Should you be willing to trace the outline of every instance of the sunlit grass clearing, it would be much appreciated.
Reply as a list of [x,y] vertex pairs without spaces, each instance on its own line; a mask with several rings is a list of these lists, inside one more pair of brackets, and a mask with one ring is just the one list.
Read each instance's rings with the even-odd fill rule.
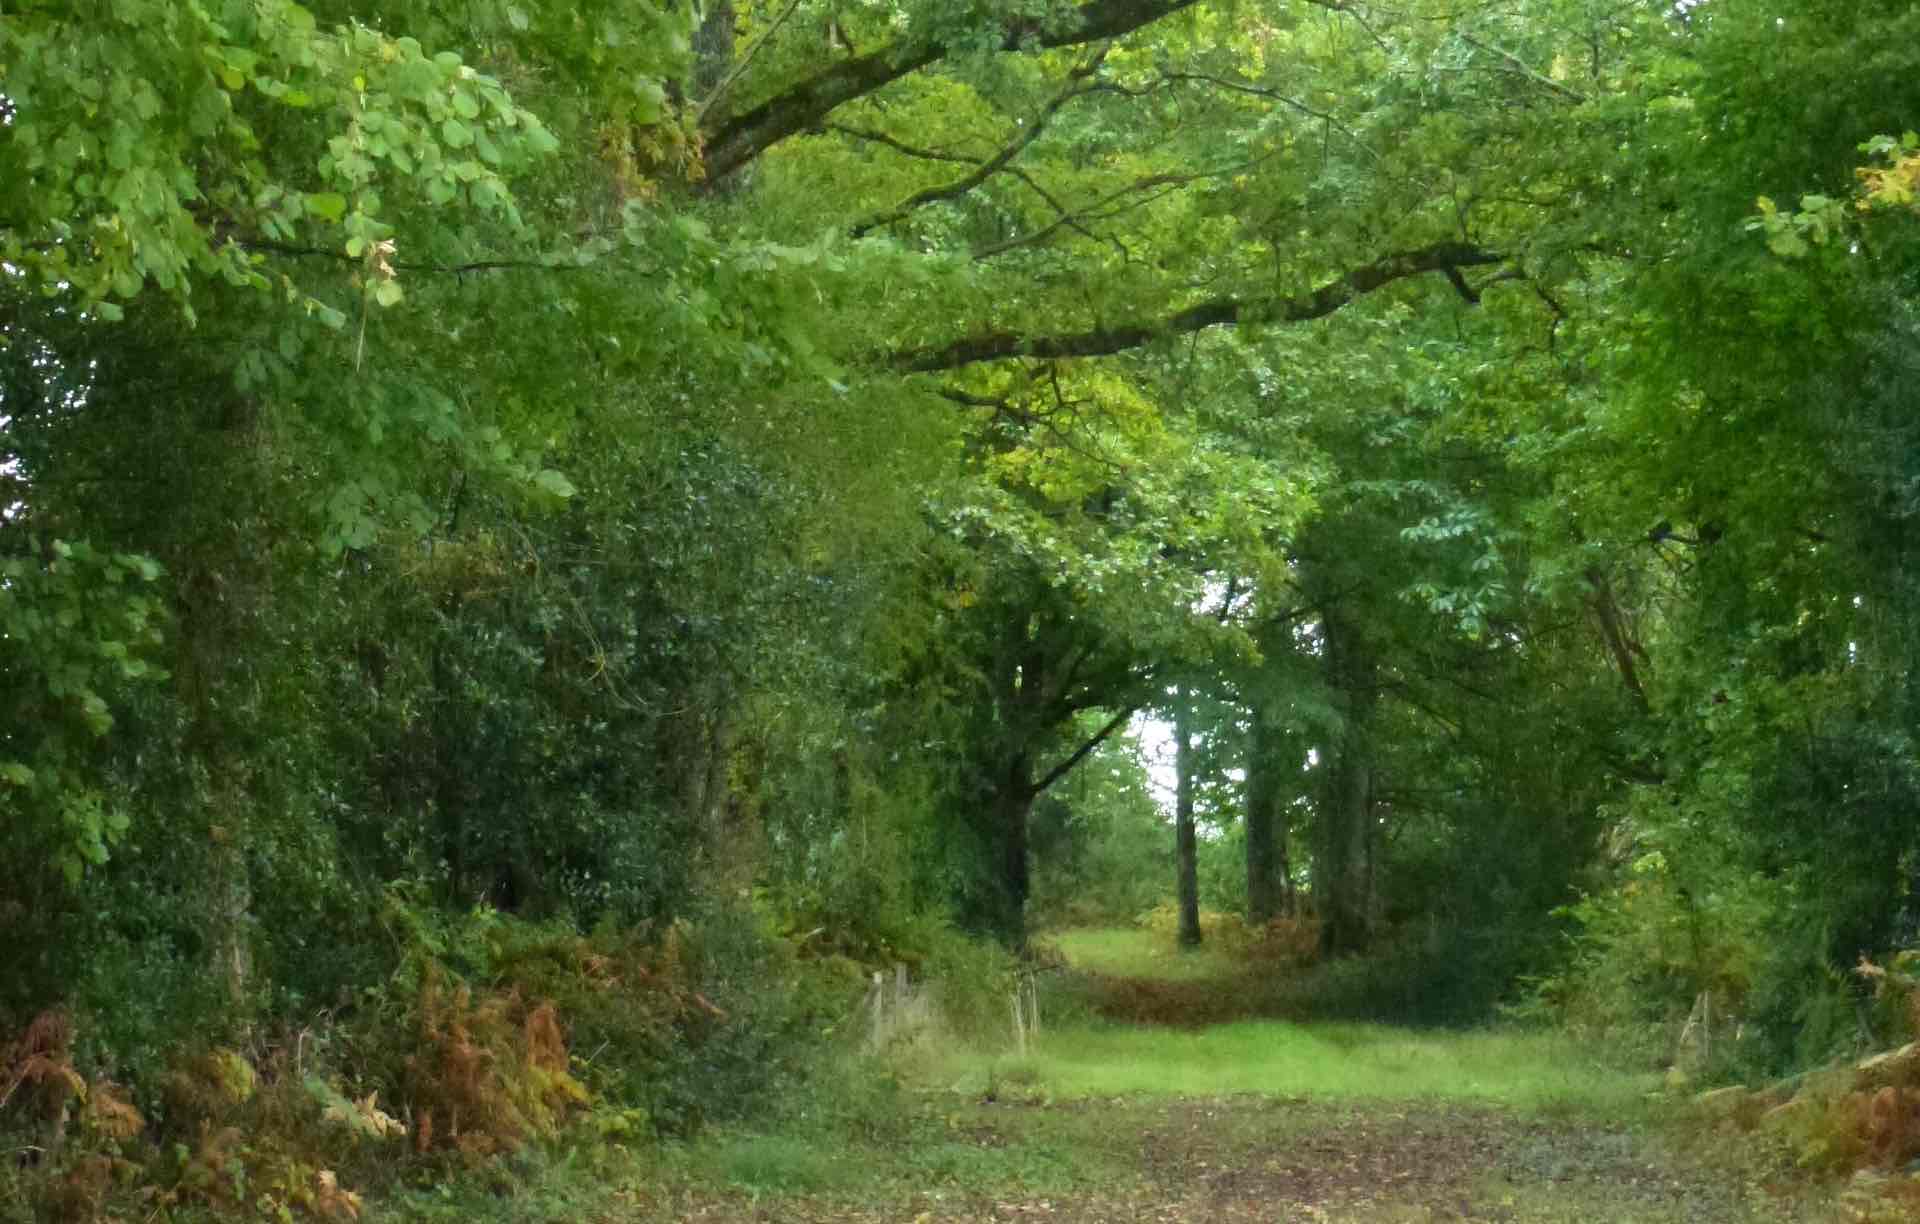
[[1626,1076],[1583,1055],[1574,1043],[1550,1033],[1417,1031],[1378,1025],[1248,1021],[1189,1031],[1099,1023],[1049,1031],[1024,1059],[956,1054],[935,1072],[953,1086],[971,1089],[1000,1084],[1057,1097],[1112,1096],[1218,1096],[1248,1094],[1326,1099],[1439,1100],[1505,1105],[1524,1109],[1631,1110],[1656,1086],[1655,1077]]
[[1136,928],[1105,928],[1064,931],[1047,935],[1040,941],[1057,949],[1073,967],[1102,975],[1173,981],[1194,981],[1245,973],[1245,961],[1211,941],[1197,949],[1182,951],[1170,938],[1148,930]]

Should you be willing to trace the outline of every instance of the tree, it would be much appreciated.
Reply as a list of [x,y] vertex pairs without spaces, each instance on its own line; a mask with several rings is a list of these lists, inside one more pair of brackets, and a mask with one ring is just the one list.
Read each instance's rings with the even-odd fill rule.
[[1177,941],[1180,947],[1188,949],[1199,947],[1203,937],[1200,921],[1195,816],[1195,792],[1198,781],[1191,692],[1182,686],[1172,691],[1176,783],[1175,826],[1179,923]]

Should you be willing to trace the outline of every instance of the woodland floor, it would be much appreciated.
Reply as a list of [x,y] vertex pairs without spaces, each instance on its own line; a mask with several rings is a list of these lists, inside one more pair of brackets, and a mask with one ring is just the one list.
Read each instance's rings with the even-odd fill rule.
[[[1645,1108],[1646,1083],[1555,1066],[1582,1059],[1496,1035],[1421,1034],[1385,1026],[1325,1026],[1234,1012],[1216,978],[1178,965],[1131,980],[1098,971],[1088,974],[1094,1013],[1047,1035],[1047,1056],[982,1064],[936,1063],[934,1077],[959,1076],[942,1089],[907,1092],[893,1121],[869,1134],[831,1122],[713,1138],[620,1192],[620,1206],[596,1218],[628,1224],[680,1221],[1212,1221],[1523,1221],[1713,1222],[1860,1219],[1753,1154],[1688,1141],[1686,1131]],[[1220,1094],[1221,1069],[1261,1090]]]

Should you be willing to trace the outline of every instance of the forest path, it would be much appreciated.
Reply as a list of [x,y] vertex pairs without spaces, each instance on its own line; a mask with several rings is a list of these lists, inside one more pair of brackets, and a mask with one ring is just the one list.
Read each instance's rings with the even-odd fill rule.
[[[946,1134],[894,1155],[895,1174],[859,1189],[785,1193],[685,1184],[639,1193],[638,1216],[648,1220],[764,1221],[773,1224],[825,1222],[1149,1221],[1512,1222],[1659,1224],[1817,1220],[1811,1206],[1737,1175],[1684,1161],[1643,1131],[1586,1120],[1544,1120],[1501,1107],[1238,1097],[978,1104],[944,1118]],[[845,1160],[871,1160],[870,1153],[847,1152]]]
[[906,1067],[909,1081],[939,1088],[903,1094],[896,1111],[849,1126],[847,1116],[699,1145],[673,1174],[631,1190],[632,1221],[899,1222],[1053,1221],[1608,1222],[1623,1224],[1709,1224],[1836,1219],[1763,1169],[1727,1165],[1728,1152],[1688,1158],[1647,1110],[1649,1079],[1622,1076],[1561,1036],[1490,1031],[1452,1032],[1273,1017],[1296,1012],[1251,986],[1243,964],[1145,957],[1136,936],[1109,933],[1095,946],[1068,949],[1077,980],[1064,1013],[1024,1057],[927,1053]]

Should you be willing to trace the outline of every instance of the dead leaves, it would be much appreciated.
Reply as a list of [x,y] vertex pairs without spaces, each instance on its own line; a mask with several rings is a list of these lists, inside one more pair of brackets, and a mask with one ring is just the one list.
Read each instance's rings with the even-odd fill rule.
[[72,1023],[64,1011],[52,1008],[37,1015],[15,1041],[0,1050],[0,1110],[4,1108],[23,1088],[31,1092],[43,1116],[52,1117],[63,1113],[70,1098],[85,1096],[86,1083],[71,1062]]
[[379,1140],[402,1137],[408,1133],[408,1126],[398,1118],[379,1109],[377,1089],[358,1099],[350,1099],[319,1079],[308,1079],[307,1089],[322,1105],[322,1120],[345,1127],[356,1138]]

